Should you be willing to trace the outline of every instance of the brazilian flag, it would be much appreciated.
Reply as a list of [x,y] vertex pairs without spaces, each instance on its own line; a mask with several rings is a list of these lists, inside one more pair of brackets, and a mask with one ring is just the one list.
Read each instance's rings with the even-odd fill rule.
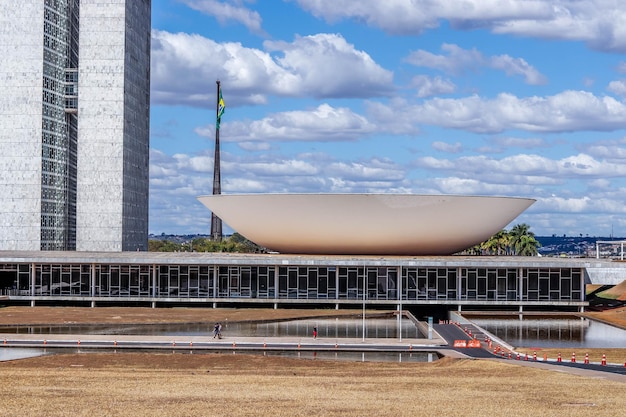
[[224,113],[225,109],[225,103],[222,96],[221,89],[219,93],[218,108],[217,113],[216,128],[219,129],[220,127],[221,118]]

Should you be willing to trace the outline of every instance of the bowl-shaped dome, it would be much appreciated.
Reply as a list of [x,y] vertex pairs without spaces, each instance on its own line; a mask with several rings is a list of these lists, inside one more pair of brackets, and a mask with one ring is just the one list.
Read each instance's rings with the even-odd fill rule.
[[384,194],[223,194],[197,197],[203,204],[237,232],[259,245],[278,252],[297,254],[426,255],[448,255],[468,248],[486,240],[503,228],[536,201],[524,198],[438,195]]

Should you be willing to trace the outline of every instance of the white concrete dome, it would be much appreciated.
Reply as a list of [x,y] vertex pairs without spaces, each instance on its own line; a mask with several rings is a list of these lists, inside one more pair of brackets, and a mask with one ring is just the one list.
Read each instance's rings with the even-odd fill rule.
[[281,253],[302,254],[403,255],[449,255],[484,241],[506,226],[536,200],[525,198],[443,195],[377,194],[224,194],[197,197],[200,201],[234,230],[257,244]]

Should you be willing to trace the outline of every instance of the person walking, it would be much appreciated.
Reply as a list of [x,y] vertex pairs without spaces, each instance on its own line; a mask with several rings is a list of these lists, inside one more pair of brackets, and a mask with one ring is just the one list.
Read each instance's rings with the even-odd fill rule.
[[316,325],[313,329],[313,338],[315,339],[317,338],[318,330]]
[[220,339],[221,339],[221,325],[218,321],[218,323],[215,323],[214,327],[213,338],[215,339],[216,337]]

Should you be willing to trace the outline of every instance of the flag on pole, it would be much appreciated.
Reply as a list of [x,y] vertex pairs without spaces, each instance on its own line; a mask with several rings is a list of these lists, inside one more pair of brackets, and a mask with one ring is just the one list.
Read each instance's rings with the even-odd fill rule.
[[225,109],[225,103],[222,96],[221,89],[219,93],[218,107],[216,124],[216,128],[219,129],[220,127],[221,118],[224,113]]

